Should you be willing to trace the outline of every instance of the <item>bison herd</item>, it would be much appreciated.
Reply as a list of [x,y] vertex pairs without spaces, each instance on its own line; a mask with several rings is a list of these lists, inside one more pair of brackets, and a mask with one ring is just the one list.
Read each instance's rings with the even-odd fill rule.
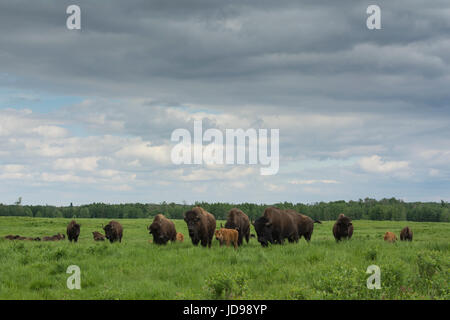
[[[202,208],[197,206],[188,211],[184,215],[184,220],[187,225],[189,236],[194,245],[200,244],[204,247],[211,247],[214,235],[221,245],[225,244],[228,246],[232,244],[235,248],[242,245],[244,237],[248,244],[251,236],[250,231],[250,223],[254,226],[257,236],[257,240],[264,248],[270,244],[283,244],[286,239],[290,242],[298,242],[303,236],[308,243],[312,235],[315,223],[321,224],[321,222],[290,209],[284,210],[273,207],[266,208],[262,216],[254,221],[250,221],[247,215],[236,207],[229,211],[225,225],[216,230],[216,220],[214,216]],[[153,243],[163,245],[170,241],[184,242],[184,235],[176,231],[175,223],[161,214],[157,214],[151,225],[146,228],[153,237]],[[112,243],[116,241],[121,242],[123,234],[123,227],[118,221],[111,221],[103,227],[104,235],[97,231],[92,232],[94,241],[103,241],[107,239]],[[353,225],[351,219],[341,213],[331,229],[337,243],[343,239],[350,239],[353,234]],[[5,239],[14,240],[45,241],[57,241],[65,239],[65,234],[59,234],[42,238],[24,237],[17,235],[6,235]],[[67,236],[69,241],[77,242],[80,234],[81,225],[72,220],[67,227]],[[400,237],[401,241],[412,241],[413,233],[408,226],[401,230]],[[395,234],[387,231],[383,239],[388,242],[394,242],[398,239]]]

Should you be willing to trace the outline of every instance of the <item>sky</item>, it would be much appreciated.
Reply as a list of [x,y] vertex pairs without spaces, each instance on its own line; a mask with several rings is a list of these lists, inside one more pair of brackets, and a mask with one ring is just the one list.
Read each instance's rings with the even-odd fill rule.
[[[46,1],[1,0],[0,5],[0,203],[12,204],[21,196],[23,204],[77,205],[95,202],[114,203],[206,202],[256,203],[336,201],[394,197],[408,201],[450,201],[450,4],[447,0],[349,1],[188,0],[116,1]],[[260,165],[175,165],[170,156],[175,143],[170,138],[174,130],[183,128],[193,132],[194,120],[202,120],[204,128],[229,129],[279,129],[279,172],[274,175],[260,175]],[[73,3],[81,7],[81,30],[68,30],[66,8]],[[373,3],[381,7],[381,30],[368,30],[366,8]]]

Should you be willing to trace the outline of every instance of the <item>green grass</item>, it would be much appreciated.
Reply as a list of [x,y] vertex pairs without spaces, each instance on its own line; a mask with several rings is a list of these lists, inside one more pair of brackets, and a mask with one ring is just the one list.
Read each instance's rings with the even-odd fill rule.
[[[106,224],[110,219],[76,219],[81,225],[81,235],[78,243],[61,242],[36,242],[0,240],[0,299],[449,299],[450,233],[450,223],[438,223],[353,220],[355,231],[352,240],[336,244],[331,232],[333,221],[326,221],[321,225],[316,224],[311,243],[307,244],[303,238],[298,244],[273,245],[263,249],[254,237],[238,249],[220,247],[215,239],[211,249],[193,246],[188,235],[186,225],[183,220],[175,220],[177,230],[185,235],[185,242],[159,246],[147,242],[151,238],[146,228],[152,221],[145,219],[119,219],[124,228],[123,243],[93,242],[92,231],[101,231],[101,223]],[[15,234],[34,237],[64,233],[69,219],[12,217],[0,217],[0,236]],[[382,238],[386,230],[398,234],[406,224],[415,232],[413,243],[398,242],[393,244],[385,243]],[[369,290],[366,286],[366,268],[373,263],[381,268],[381,290]],[[69,265],[78,265],[81,270],[81,290],[69,290],[66,286],[67,277],[66,270]]]

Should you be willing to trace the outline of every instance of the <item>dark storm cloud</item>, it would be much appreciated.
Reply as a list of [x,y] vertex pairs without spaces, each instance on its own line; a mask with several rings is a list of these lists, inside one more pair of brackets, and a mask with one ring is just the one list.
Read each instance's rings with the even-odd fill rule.
[[[378,99],[406,100],[413,104],[426,104],[430,100],[438,104],[449,98],[447,90],[450,55],[448,36],[450,31],[449,4],[445,1],[426,3],[419,1],[377,1],[382,9],[382,31],[369,31],[365,26],[367,2],[340,1],[207,1],[114,1],[104,2],[78,1],[82,11],[82,31],[70,31],[65,28],[65,8],[73,1],[3,1],[1,7],[0,27],[3,31],[0,36],[3,71],[18,77],[18,84],[51,91],[108,97],[121,96],[138,96],[180,102],[208,103],[212,105],[248,103],[269,104],[300,107],[298,100],[307,97],[328,97],[333,99],[362,101]],[[337,104],[335,108],[346,108]]]

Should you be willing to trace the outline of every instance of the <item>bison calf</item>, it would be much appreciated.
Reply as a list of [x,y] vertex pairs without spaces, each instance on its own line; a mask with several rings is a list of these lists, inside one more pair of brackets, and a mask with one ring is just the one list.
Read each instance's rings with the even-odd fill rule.
[[396,241],[397,239],[396,235],[393,233],[388,231],[388,232],[385,233],[384,237],[384,241],[390,242],[392,243]]
[[93,232],[92,232],[94,240],[97,241],[103,241],[105,240],[105,236],[99,232],[95,231]]
[[176,241],[181,242],[185,241],[184,240],[184,236],[183,234],[178,232],[176,235]]
[[217,241],[218,239],[221,247],[225,242],[228,247],[232,242],[235,249],[236,248],[238,247],[239,233],[236,229],[230,229],[222,228],[220,229],[215,231],[215,234]]

